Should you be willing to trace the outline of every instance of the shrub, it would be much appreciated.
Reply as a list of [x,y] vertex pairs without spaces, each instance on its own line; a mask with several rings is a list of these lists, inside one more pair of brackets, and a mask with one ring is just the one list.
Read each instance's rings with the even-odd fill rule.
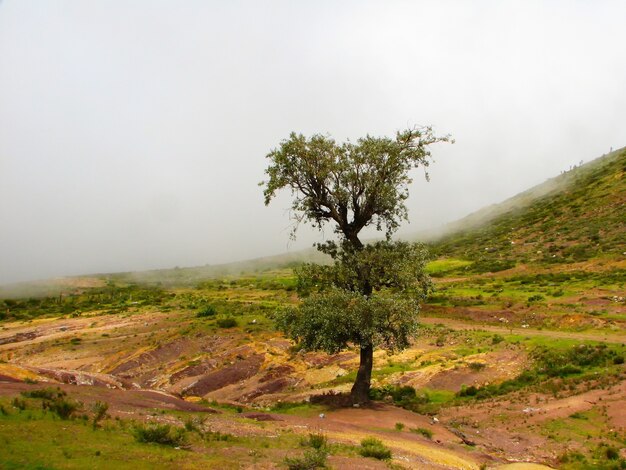
[[24,397],[31,398],[35,398],[49,400],[54,400],[66,396],[66,393],[59,388],[54,389],[54,388],[49,387],[47,388],[34,390],[21,392]]
[[396,423],[395,424],[395,428],[397,431],[401,431],[403,430],[405,426],[404,423],[398,422]]
[[137,441],[143,443],[153,443],[171,446],[181,446],[184,442],[184,431],[181,427],[173,431],[170,425],[166,424],[161,425],[157,424],[153,425],[138,425],[133,428],[133,435]]
[[51,401],[45,401],[42,403],[42,407],[51,411],[57,414],[62,420],[66,420],[71,418],[74,412],[79,409],[81,404],[73,400],[66,399],[63,397],[59,397]]
[[195,416],[189,416],[185,421],[184,426],[186,431],[191,432],[196,432],[202,435],[202,428],[207,418],[202,418]]
[[109,405],[105,402],[96,401],[92,406],[92,410],[94,414],[92,420],[92,426],[94,430],[98,427],[98,423],[105,417],[109,407]]
[[486,364],[485,363],[477,362],[472,362],[468,364],[469,368],[476,372],[477,372],[485,368],[486,366]]
[[492,338],[492,344],[494,345],[498,344],[503,341],[504,341],[504,337],[499,334],[494,334]]
[[320,468],[326,468],[327,451],[324,449],[313,449],[308,451],[305,451],[303,457],[299,458],[285,458],[284,462],[287,466],[289,470],[314,470]]
[[411,428],[410,431],[414,433],[419,434],[429,439],[432,439],[433,435],[433,433],[430,429],[418,427],[419,428]]
[[301,440],[300,443],[302,446],[306,446],[311,447],[318,450],[327,448],[328,442],[326,435],[322,433],[309,433],[308,437]]
[[381,460],[387,460],[391,458],[391,451],[379,440],[375,438],[372,437],[361,440],[361,449],[359,449],[359,453],[364,457],[369,457]]
[[197,313],[196,316],[200,318],[205,317],[210,317],[214,316],[217,312],[214,306],[210,305],[208,305]]
[[16,397],[11,401],[12,406],[20,410],[21,411],[25,410],[27,407],[26,401],[18,398]]
[[230,328],[238,326],[238,325],[237,321],[233,318],[224,318],[222,319],[218,319],[216,323],[218,327],[223,328]]
[[236,440],[236,437],[232,434],[226,433],[222,433],[218,431],[209,431],[205,433],[204,432],[203,438],[204,436],[205,440],[212,441],[231,441]]

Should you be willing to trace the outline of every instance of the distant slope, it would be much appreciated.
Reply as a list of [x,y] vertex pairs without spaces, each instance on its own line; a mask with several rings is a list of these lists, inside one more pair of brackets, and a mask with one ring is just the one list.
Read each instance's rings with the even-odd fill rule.
[[435,255],[464,258],[505,268],[516,262],[561,263],[582,261],[596,257],[614,258],[621,257],[626,250],[626,147],[566,172],[508,200],[481,210],[449,226],[447,235],[431,244]]
[[108,283],[121,284],[137,284],[170,287],[194,286],[207,279],[229,277],[254,276],[274,270],[286,269],[305,262],[325,263],[329,258],[314,249],[308,249],[299,251],[249,260],[223,264],[192,267],[174,268],[135,272],[91,274],[91,275],[60,278],[55,279],[23,282],[0,286],[0,298],[24,298],[31,297],[35,298],[79,293],[94,287],[102,287]]

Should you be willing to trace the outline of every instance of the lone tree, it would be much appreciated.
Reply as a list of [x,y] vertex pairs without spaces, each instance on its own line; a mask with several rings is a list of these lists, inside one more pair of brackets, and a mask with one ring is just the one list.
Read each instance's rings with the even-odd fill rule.
[[[404,202],[408,197],[408,186],[412,181],[409,173],[413,168],[430,166],[430,144],[452,141],[449,136],[435,137],[430,126],[399,131],[395,138],[366,136],[355,143],[348,142],[339,144],[329,137],[314,135],[310,138],[293,133],[266,157],[271,161],[265,172],[269,179],[263,182],[265,201],[267,206],[279,190],[289,188],[293,195],[292,213],[296,223],[293,234],[300,222],[309,222],[321,230],[327,223],[332,225],[339,241],[318,244],[317,248],[335,261],[332,265],[306,264],[296,270],[299,292],[303,300],[299,306],[282,311],[278,317],[278,326],[290,337],[307,349],[335,353],[354,344],[360,348],[360,364],[351,393],[353,403],[367,402],[369,397],[374,347],[381,346],[393,350],[407,347],[411,338],[416,334],[419,305],[431,288],[430,280],[424,272],[426,253],[422,245],[391,241],[391,236],[408,216]],[[385,231],[385,241],[365,245],[359,237],[361,230],[372,225],[379,231]]]

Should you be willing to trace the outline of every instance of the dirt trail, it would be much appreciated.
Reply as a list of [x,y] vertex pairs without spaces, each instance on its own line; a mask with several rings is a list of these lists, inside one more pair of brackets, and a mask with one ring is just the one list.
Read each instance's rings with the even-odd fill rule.
[[454,319],[435,317],[429,317],[421,316],[420,321],[428,325],[443,324],[448,327],[458,330],[479,330],[504,334],[512,334],[528,336],[538,336],[563,339],[571,339],[585,341],[600,341],[618,344],[626,343],[626,335],[600,332],[569,332],[554,330],[540,330],[528,328],[519,328],[481,324]]

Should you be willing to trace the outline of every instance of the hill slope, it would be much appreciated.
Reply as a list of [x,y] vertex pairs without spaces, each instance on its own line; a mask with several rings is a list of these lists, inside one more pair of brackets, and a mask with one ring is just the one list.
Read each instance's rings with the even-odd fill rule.
[[595,257],[621,259],[625,250],[626,224],[626,147],[566,172],[540,185],[499,204],[485,208],[449,226],[449,234],[432,245],[433,250],[438,256],[456,257],[492,264],[494,268],[507,268],[516,262],[550,264],[584,261]]

